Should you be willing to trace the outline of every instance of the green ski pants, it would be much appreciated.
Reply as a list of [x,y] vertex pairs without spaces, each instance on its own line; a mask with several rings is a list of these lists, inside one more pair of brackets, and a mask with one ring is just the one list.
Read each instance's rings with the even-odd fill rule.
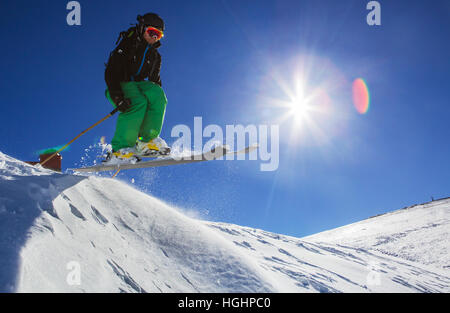
[[[167,99],[163,90],[158,84],[148,81],[133,82],[122,82],[121,86],[124,93],[124,97],[130,99],[131,103],[131,108],[125,113],[120,112],[117,121],[115,133],[111,142],[113,151],[129,147],[134,147],[138,138],[142,136],[141,140],[147,142],[159,136],[162,128],[167,103]],[[105,92],[107,99],[115,106],[108,89]]]

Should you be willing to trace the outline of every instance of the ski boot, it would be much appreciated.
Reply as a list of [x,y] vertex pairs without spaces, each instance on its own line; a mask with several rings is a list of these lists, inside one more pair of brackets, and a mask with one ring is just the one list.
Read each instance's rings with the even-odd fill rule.
[[136,143],[136,147],[137,155],[140,157],[152,157],[165,156],[169,155],[171,150],[170,148],[164,140],[159,137],[153,139],[148,142],[144,142],[138,139]]
[[129,163],[134,164],[140,161],[140,158],[138,157],[136,149],[133,147],[131,148],[124,148],[120,149],[117,151],[111,151],[107,153],[105,160],[101,161],[106,165],[115,164],[124,164]]

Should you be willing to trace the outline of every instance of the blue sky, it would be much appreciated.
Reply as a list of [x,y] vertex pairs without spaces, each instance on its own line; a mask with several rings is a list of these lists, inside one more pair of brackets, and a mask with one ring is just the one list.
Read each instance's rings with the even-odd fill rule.
[[[1,79],[0,134],[3,139],[0,151],[23,160],[36,160],[35,151],[64,144],[112,110],[104,95],[104,65],[120,31],[128,28],[138,14],[157,11],[166,21],[166,30],[160,50],[163,58],[162,73],[163,87],[169,100],[162,137],[172,144],[171,129],[178,124],[193,126],[194,116],[202,116],[204,125],[215,124],[225,128],[227,124],[278,124],[280,128],[280,164],[275,172],[260,172],[260,161],[220,161],[182,166],[122,172],[118,178],[178,207],[197,212],[204,218],[258,228],[299,237],[347,224],[378,214],[449,195],[450,150],[448,142],[450,113],[448,97],[450,64],[450,3],[446,1],[381,1],[381,26],[367,26],[366,0],[278,1],[100,1],[81,1],[81,26],[67,26],[67,1],[19,1],[1,1],[0,35],[3,40],[1,55]],[[93,162],[97,149],[87,149],[105,136],[110,141],[114,131],[116,116],[79,138],[63,155],[63,169]],[[319,91],[321,101],[315,103],[322,111],[308,113],[308,122],[288,116],[289,109],[277,107],[276,103],[290,101],[289,95],[296,92],[297,81],[304,87],[306,95]],[[359,114],[352,105],[352,81],[362,77],[366,82],[372,98],[367,114]]]

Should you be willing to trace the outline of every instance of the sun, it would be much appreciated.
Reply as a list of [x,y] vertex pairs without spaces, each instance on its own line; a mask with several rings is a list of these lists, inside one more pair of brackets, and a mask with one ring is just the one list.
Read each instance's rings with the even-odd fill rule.
[[270,106],[278,108],[279,115],[272,121],[280,125],[290,125],[291,129],[290,133],[291,135],[290,141],[297,138],[299,135],[304,133],[305,129],[312,127],[318,128],[314,124],[318,113],[317,102],[317,91],[309,86],[306,78],[301,75],[301,73],[296,73],[295,77],[290,81],[278,80],[277,82],[283,91],[284,95],[284,100],[282,97],[276,98],[271,98],[269,102]]
[[331,139],[343,134],[347,128],[348,115],[347,104],[347,92],[342,88],[347,88],[348,84],[346,77],[335,64],[326,58],[311,53],[309,54],[297,54],[276,64],[272,62],[267,63],[267,69],[262,71],[257,97],[258,105],[261,109],[261,118],[267,123],[279,125],[281,137],[284,143],[298,147],[313,146],[328,147],[333,144]]
[[307,80],[298,73],[292,81],[290,88],[286,86],[285,90],[289,90],[287,93],[288,97],[288,101],[285,102],[285,109],[284,120],[290,120],[293,130],[298,131],[302,128],[306,127],[312,123],[315,115],[315,92],[307,85]]
[[297,126],[301,123],[306,119],[308,119],[311,112],[311,107],[309,106],[307,101],[303,97],[299,98],[299,97],[295,99],[288,103],[289,108],[288,115],[292,118],[294,122]]

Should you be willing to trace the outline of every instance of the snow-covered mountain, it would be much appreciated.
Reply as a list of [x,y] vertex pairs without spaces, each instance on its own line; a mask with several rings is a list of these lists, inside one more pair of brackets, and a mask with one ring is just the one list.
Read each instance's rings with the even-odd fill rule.
[[23,163],[0,152],[0,291],[19,292],[450,292],[450,258],[448,249],[450,213],[450,200],[442,200],[397,211],[306,238],[296,238],[230,224],[203,221],[188,217],[180,211],[118,180],[92,176],[88,177],[55,173]]

